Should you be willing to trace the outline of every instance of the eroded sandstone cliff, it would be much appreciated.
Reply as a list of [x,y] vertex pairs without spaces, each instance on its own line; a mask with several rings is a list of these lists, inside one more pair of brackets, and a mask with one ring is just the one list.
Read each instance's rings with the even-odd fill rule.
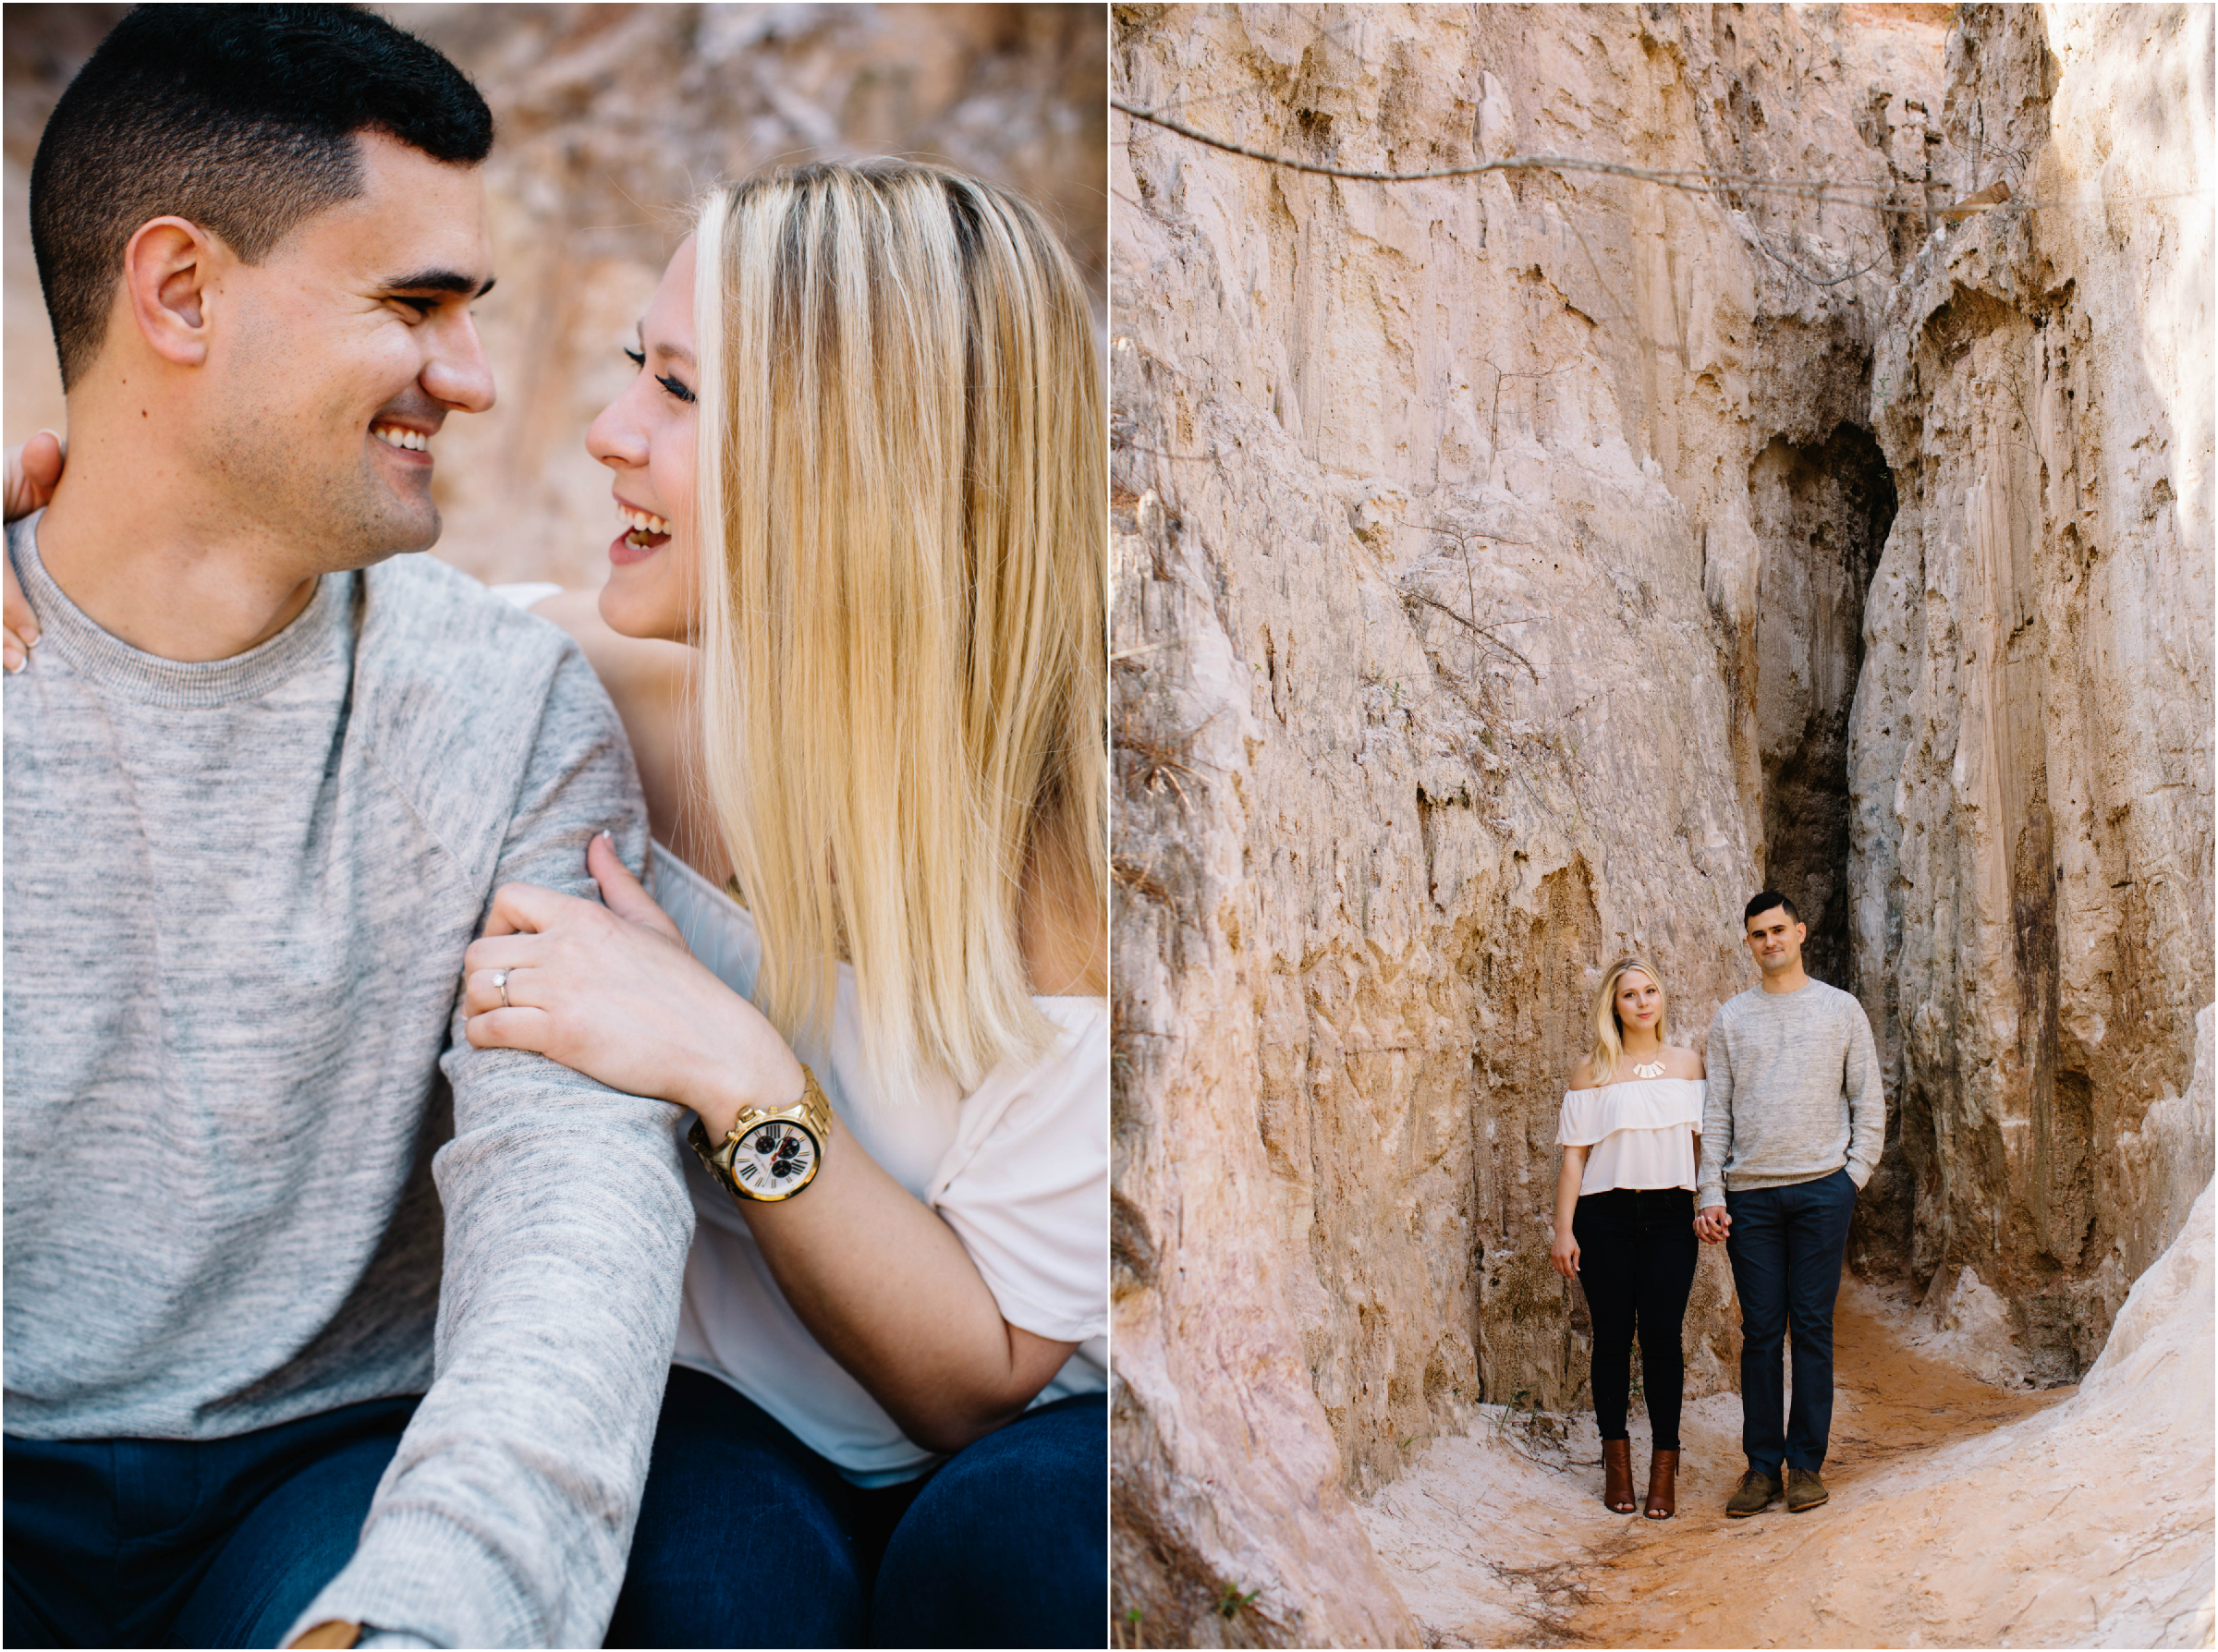
[[1943,1315],[1959,1299],[2000,1298],[1990,1367],[2039,1382],[2073,1381],[2094,1361],[2128,1288],[2170,1241],[2211,1172],[2212,1119],[2182,1102],[2194,1064],[2196,1011],[2212,1000],[2212,138],[2211,12],[2200,6],[1970,10],[1950,39],[1951,84],[1942,119],[1956,191],[2004,182],[2017,202],[1940,230],[1888,298],[1873,368],[1872,420],[1903,493],[1866,610],[1871,652],[1851,736],[1858,983],[1895,1063],[1900,1139],[1868,1230],[1867,1260],[1903,1272]]
[[[1529,171],[1397,185],[1325,178],[1230,155],[1119,115],[1112,154],[1116,618],[1116,1593],[1126,1622],[1156,1643],[1408,1642],[1417,1631],[1347,1512],[1347,1499],[1396,1476],[1417,1440],[1467,1427],[1472,1401],[1570,1410],[1585,1403],[1583,1307],[1547,1264],[1555,1110],[1596,970],[1627,947],[1659,959],[1684,1037],[1750,978],[1735,945],[1740,902],[1769,878],[1807,908],[1814,973],[1858,991],[1882,1033],[1899,1123],[1859,1220],[1855,1259],[1951,1302],[1993,1297],[1982,1347],[2014,1379],[2070,1378],[2093,1359],[2127,1285],[2175,1233],[2211,1172],[2208,1105],[2185,1101],[2197,1007],[2210,1001],[2210,525],[2207,288],[2208,179],[2208,15],[1923,8],[1125,7],[1112,49],[1117,95],[1258,150],[1359,170],[1413,172],[1537,152],[1832,185],[1688,192],[1617,177]],[[1691,1391],[1729,1385],[1737,1345],[1726,1270],[1710,1256],[1688,1319]],[[1997,182],[2017,205],[1944,215]],[[2007,435],[2006,359],[2031,433]],[[2041,349],[2091,329],[2054,369]]]

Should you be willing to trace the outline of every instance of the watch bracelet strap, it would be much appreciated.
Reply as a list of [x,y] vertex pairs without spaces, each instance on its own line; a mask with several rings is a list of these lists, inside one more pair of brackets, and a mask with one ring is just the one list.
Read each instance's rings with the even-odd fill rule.
[[[802,1111],[805,1124],[817,1137],[820,1150],[826,1148],[835,1115],[818,1080],[806,1063],[798,1063],[804,1076],[803,1092],[796,1102],[776,1110],[749,1109],[741,1113],[726,1135],[726,1140],[744,1134],[766,1119],[788,1113],[797,1107]],[[713,1142],[702,1120],[695,1113],[687,1139],[713,1180],[723,1185],[735,1200],[756,1202],[739,1192],[714,1159],[720,1145]]]

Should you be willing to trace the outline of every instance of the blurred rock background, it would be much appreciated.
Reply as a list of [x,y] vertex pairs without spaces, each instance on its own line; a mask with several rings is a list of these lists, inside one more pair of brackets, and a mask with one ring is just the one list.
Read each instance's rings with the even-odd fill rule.
[[[632,370],[619,353],[678,238],[683,209],[705,185],[774,163],[895,153],[949,164],[1024,193],[1062,231],[1101,311],[1105,228],[1105,20],[1101,7],[1082,5],[384,5],[381,13],[440,48],[477,82],[495,113],[499,136],[487,169],[499,286],[478,309],[500,402],[488,416],[453,420],[439,441],[436,489],[446,526],[438,554],[481,578],[598,585],[615,525],[605,470],[584,453],[585,429]],[[5,18],[5,437],[17,442],[41,427],[66,429],[65,410],[28,234],[27,181],[41,129],[59,92],[127,7],[114,5],[8,5]]]

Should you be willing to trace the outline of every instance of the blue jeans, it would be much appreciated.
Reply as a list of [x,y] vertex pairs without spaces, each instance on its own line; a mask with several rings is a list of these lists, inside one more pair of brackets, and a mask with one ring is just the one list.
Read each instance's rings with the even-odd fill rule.
[[1105,1395],[1069,1397],[1035,1409],[957,1453],[923,1478],[889,1488],[859,1489],[753,1403],[716,1379],[680,1367],[670,1375],[628,1573],[606,1642],[609,1646],[1101,1646],[1106,1634],[1107,1424]]
[[[1784,1466],[1819,1470],[1826,1455],[1833,1405],[1834,1314],[1857,1189],[1845,1169],[1810,1182],[1725,1194],[1731,1223],[1726,1241],[1742,1317],[1741,1378],[1744,1452],[1750,1467],[1779,1477]],[[1792,1328],[1793,1393],[1791,1414],[1784,1417],[1782,1340]]]
[[5,1640],[7,1646],[271,1646],[353,1555],[374,1490],[419,1401],[406,1397],[369,1402],[232,1438],[210,1440],[108,1439],[50,1441],[7,1437],[5,1443]]

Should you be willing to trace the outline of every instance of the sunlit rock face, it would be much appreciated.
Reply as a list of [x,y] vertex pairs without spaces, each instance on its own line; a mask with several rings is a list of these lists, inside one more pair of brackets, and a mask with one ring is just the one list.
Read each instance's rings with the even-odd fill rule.
[[[437,553],[481,577],[599,585],[617,524],[606,471],[585,452],[585,430],[633,370],[620,354],[683,231],[684,210],[706,185],[775,163],[897,153],[948,164],[1021,191],[1056,225],[1099,295],[1105,226],[1104,30],[1100,12],[1062,6],[411,5],[384,8],[390,18],[441,48],[476,81],[496,115],[498,140],[486,169],[498,287],[477,310],[500,397],[493,413],[452,419],[433,446],[445,530]],[[42,426],[63,428],[64,411],[29,240],[25,187],[41,128],[61,89],[125,7],[94,6],[11,13],[6,35],[6,436],[13,442]]]
[[[2075,1375],[2210,1175],[2209,1087],[2190,1085],[2196,1007],[2208,1002],[2210,543],[2207,313],[2182,300],[2211,244],[2188,200],[2145,219],[2050,213],[1941,215],[2000,177],[2023,200],[2098,189],[2092,155],[2053,190],[2041,157],[2102,141],[2137,196],[2207,184],[2208,24],[2190,10],[2139,14],[2162,27],[1939,8],[1129,8],[1119,9],[1111,67],[1119,96],[1261,151],[1360,170],[1415,172],[1530,152],[1828,183],[1827,190],[1688,192],[1614,176],[1524,172],[1383,186],[1267,167],[1119,115],[1112,155],[1116,620],[1116,1590],[1150,1641],[1409,1643],[1416,1631],[1347,1510],[1474,1400],[1562,1408],[1588,1404],[1583,1302],[1548,1266],[1556,1110],[1598,971],[1624,949],[1656,959],[1685,1039],[1755,977],[1737,945],[1741,903],[1772,881],[1806,909],[1814,974],[1858,992],[1881,1038],[1898,1120],[1852,1243],[1852,1262],[1993,1312],[1995,1368],[2022,1382]],[[2077,353],[2079,461],[2141,478],[2131,505],[2107,494],[2066,595],[2061,538],[2042,537],[2040,443],[1938,434],[2017,407],[1981,357],[2034,348],[2034,311],[2068,283],[2114,361]],[[2007,753],[2026,703],[1968,668],[1971,572],[1968,494],[1983,474],[1996,543],[2022,545],[2028,593],[1980,624],[2048,673],[2029,731],[2071,711],[2087,762],[1978,766],[1955,731],[1992,725]],[[1726,1269],[1706,1256],[1686,1330],[1691,1391],[1730,1386],[1738,1345]],[[2128,89],[2175,101],[2128,128],[2102,111]],[[2102,413],[2089,399],[2132,371],[2166,384]],[[1952,300],[1955,249],[1995,242]],[[2112,1064],[2074,1062],[2098,1014]]]
[[2074,1380],[2095,1359],[2128,1287],[2171,1240],[2212,1171],[2208,1086],[2195,1089],[2196,1012],[2212,999],[2212,156],[2210,10],[1972,7],[1950,39],[1944,152],[1955,194],[2003,181],[2016,202],[1950,225],[1922,247],[1887,302],[1873,371],[1871,419],[1902,498],[1865,610],[1867,650],[1851,736],[1856,972],[1897,1074],[1900,1137],[1866,1251],[1942,1306],[1975,1285],[2001,1302],[1988,1359],[2035,1382]]

